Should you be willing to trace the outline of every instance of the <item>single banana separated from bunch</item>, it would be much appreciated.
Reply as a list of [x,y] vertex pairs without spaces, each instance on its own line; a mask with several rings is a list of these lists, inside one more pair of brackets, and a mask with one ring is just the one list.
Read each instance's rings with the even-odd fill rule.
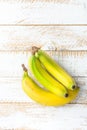
[[44,69],[39,60],[37,60],[39,59],[34,56],[36,55],[32,55],[29,59],[29,60],[28,64],[30,69],[32,73],[38,81],[38,82],[42,84],[45,88],[58,96],[64,97],[68,97],[68,92],[66,88],[60,83],[57,81],[50,75],[49,74],[46,70],[47,69]]
[[68,89],[73,90],[76,88],[76,84],[75,81],[63,68],[58,64],[48,55],[43,51],[42,50],[37,48],[38,47],[33,47],[34,53],[35,55],[40,61],[49,73],[62,84]]
[[50,92],[45,90],[37,85],[33,79],[28,75],[28,72],[25,66],[23,65],[22,65],[24,72],[22,80],[22,87],[25,92],[30,98],[39,103],[43,105],[50,106],[61,106],[66,104],[72,101],[77,95],[79,91],[79,88],[77,88],[73,91],[70,90],[68,91],[69,95],[67,98],[61,97],[54,94]]

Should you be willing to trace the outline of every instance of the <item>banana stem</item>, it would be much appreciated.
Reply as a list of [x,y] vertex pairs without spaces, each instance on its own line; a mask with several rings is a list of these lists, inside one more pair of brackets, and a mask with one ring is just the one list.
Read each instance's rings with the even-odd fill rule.
[[36,51],[37,53],[40,48],[35,46],[32,46],[32,54],[35,55]]
[[27,72],[28,71],[24,64],[22,64],[22,67],[25,72]]

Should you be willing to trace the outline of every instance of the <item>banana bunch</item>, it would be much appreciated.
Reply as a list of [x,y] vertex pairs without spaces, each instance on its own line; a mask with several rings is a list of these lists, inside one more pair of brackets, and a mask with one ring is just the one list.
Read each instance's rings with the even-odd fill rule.
[[30,58],[29,57],[28,65],[30,70],[34,77],[37,81],[38,83],[42,85],[42,87],[37,84],[33,78],[32,78],[28,75],[28,71],[26,67],[25,67],[23,63],[22,65],[24,72],[22,80],[22,87],[26,94],[35,101],[43,105],[50,106],[59,106],[64,105],[72,101],[77,95],[79,91],[79,89],[76,84],[74,79],[58,64],[48,55],[43,51],[41,49],[34,46],[32,48],[32,54]]

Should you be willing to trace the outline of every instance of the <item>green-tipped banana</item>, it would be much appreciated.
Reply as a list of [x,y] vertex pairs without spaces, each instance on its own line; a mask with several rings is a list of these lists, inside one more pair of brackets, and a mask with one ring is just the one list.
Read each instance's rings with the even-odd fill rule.
[[64,97],[68,97],[68,93],[66,88],[60,83],[57,81],[52,77],[51,78],[51,74],[50,76],[49,74],[42,66],[39,60],[33,55],[32,55],[29,60],[29,66],[33,74],[38,81],[40,83],[47,89],[58,96]]
[[74,80],[62,67],[58,64],[48,55],[43,51],[39,49],[40,50],[36,51],[35,55],[38,59],[39,58],[40,61],[44,66],[49,73],[56,79],[61,83],[67,88],[71,90],[74,90],[76,88],[76,84]]
[[57,96],[54,94],[50,92],[45,90],[38,86],[35,82],[28,74],[27,70],[23,64],[22,66],[24,70],[24,72],[22,80],[22,87],[25,93],[32,99],[38,103],[43,104],[41,105],[52,106],[61,106],[71,102],[74,98],[75,99],[79,91],[79,88],[78,88],[73,91],[70,91],[69,89],[69,96],[66,98],[58,96]]

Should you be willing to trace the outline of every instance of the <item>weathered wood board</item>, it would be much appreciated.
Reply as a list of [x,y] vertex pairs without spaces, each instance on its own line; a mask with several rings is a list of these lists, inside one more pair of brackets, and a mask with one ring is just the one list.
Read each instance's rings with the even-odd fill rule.
[[74,104],[70,104],[63,107],[45,107],[30,103],[26,104],[28,103],[5,103],[3,104],[2,102],[0,109],[1,112],[0,113],[1,118],[0,119],[0,123],[1,129],[6,129],[27,130],[48,130],[50,127],[50,130],[54,130],[52,129],[59,130],[78,130],[86,130],[87,122],[87,105]]
[[80,1],[82,0],[71,0],[73,1],[67,0],[33,0],[11,0],[13,1],[9,0],[5,1],[6,0],[2,0],[1,2],[0,0],[0,24],[2,25],[7,24],[14,25],[33,24],[37,25],[40,24],[87,24],[87,2],[86,0]]
[[87,26],[47,26],[43,25],[45,26],[0,26],[0,51],[29,51],[32,45],[40,46],[41,47],[45,50],[87,50]]

